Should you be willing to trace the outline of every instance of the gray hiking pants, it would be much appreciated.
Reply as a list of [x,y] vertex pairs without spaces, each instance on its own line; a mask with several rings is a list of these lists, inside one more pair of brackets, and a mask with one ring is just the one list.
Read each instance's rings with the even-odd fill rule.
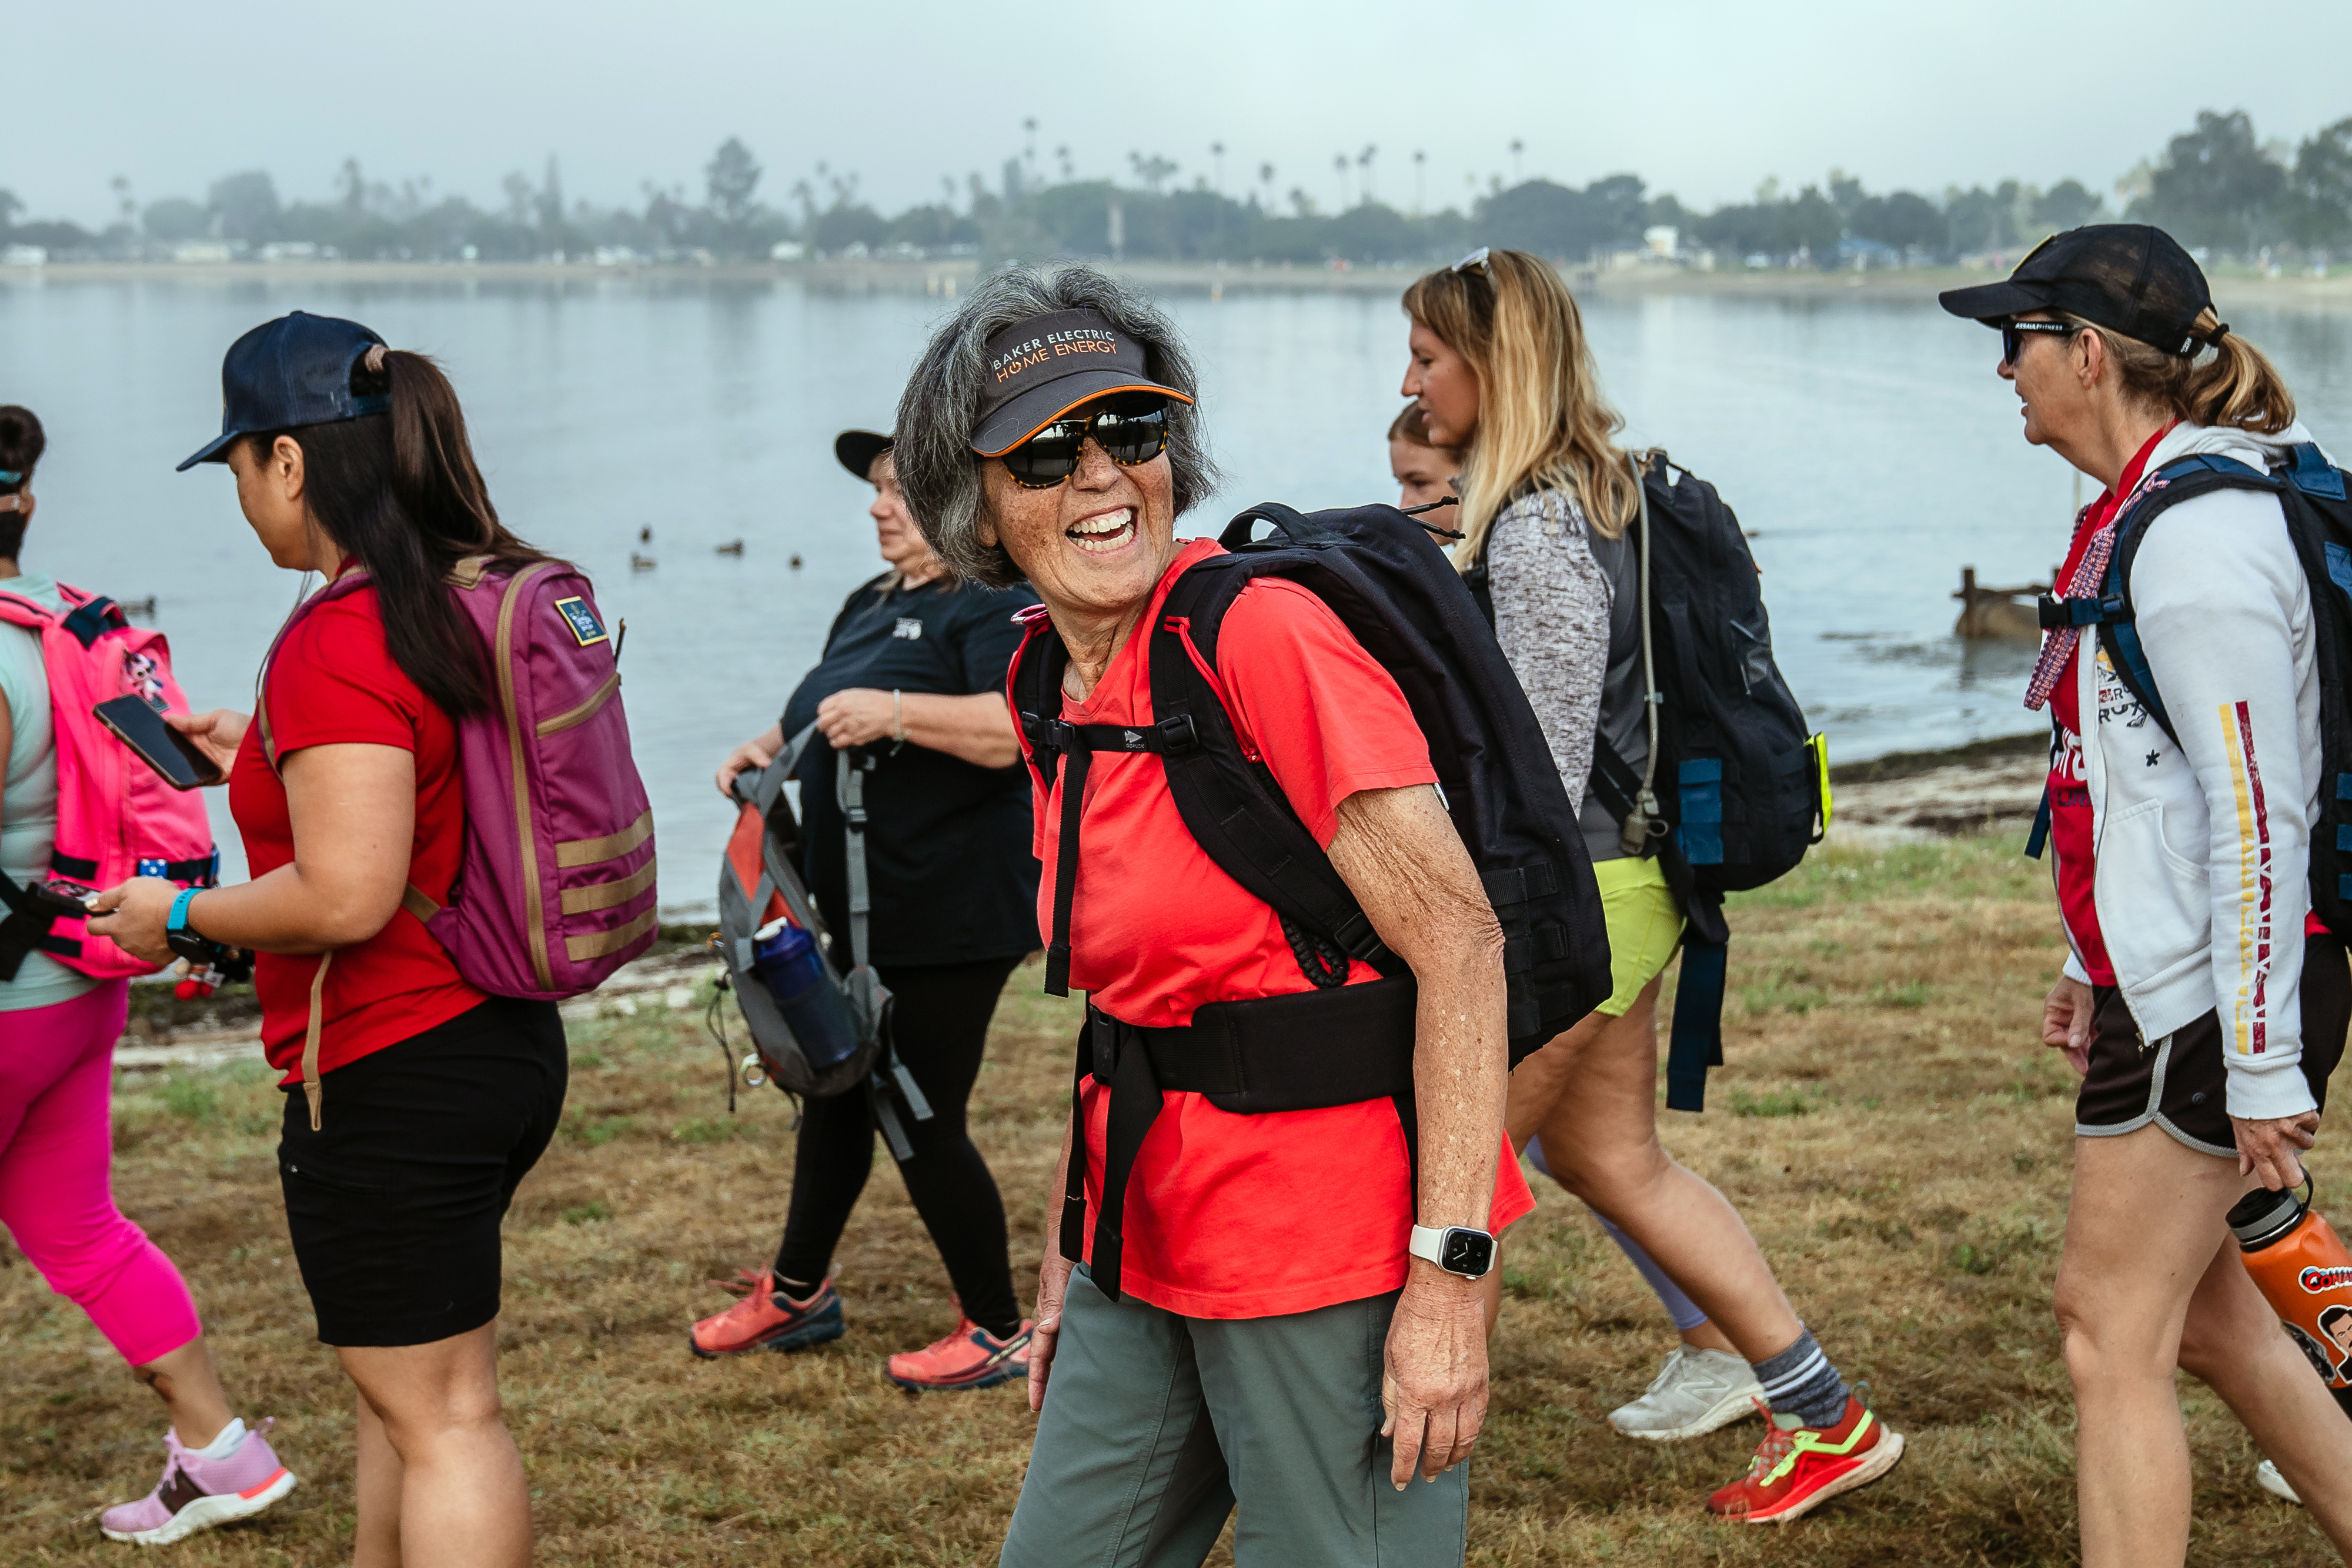
[[1468,1497],[1466,1465],[1397,1492],[1389,1479],[1392,1446],[1379,1437],[1383,1348],[1397,1292],[1285,1316],[1243,1320],[1188,1319],[1129,1298],[1112,1303],[1081,1267],[1074,1272],[1033,1456],[1000,1562],[1003,1568],[1198,1568],[1238,1501],[1234,1553],[1237,1568],[1456,1568],[1465,1554]]

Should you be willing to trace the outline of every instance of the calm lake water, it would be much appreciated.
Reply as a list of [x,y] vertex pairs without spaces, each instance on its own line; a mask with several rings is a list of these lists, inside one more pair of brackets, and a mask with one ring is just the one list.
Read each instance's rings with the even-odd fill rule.
[[[287,283],[12,281],[0,287],[0,400],[34,407],[50,435],[26,566],[134,601],[153,594],[183,681],[196,705],[248,706],[256,665],[296,594],[296,579],[271,567],[241,521],[225,469],[172,470],[219,426],[218,361],[238,332],[292,308],[358,318],[394,344],[439,356],[459,387],[500,514],[518,532],[592,572],[608,621],[625,617],[629,717],[667,848],[666,907],[707,907],[729,816],[708,780],[727,748],[772,722],[848,590],[877,570],[864,486],[835,465],[829,444],[843,426],[887,427],[904,373],[949,301],[919,295],[820,293],[792,280],[741,285],[612,278],[562,284],[350,284],[321,277]],[[2041,580],[2063,550],[2074,496],[2072,470],[2020,440],[2016,399],[1992,374],[1995,337],[1917,299],[1856,296],[1776,299],[1706,294],[1591,298],[1584,307],[1604,379],[1635,444],[1656,444],[1717,484],[1755,537],[1781,666],[1838,759],[1939,746],[2035,727],[2019,704],[2030,648],[1966,649],[1949,634],[1961,566],[1997,584]],[[1179,531],[1213,534],[1242,505],[1276,498],[1308,507],[1393,498],[1382,439],[1404,363],[1405,322],[1385,296],[1241,294],[1170,298],[1202,362],[1207,424],[1226,483]],[[2352,314],[2234,308],[2232,327],[2278,357],[2322,440],[2352,449]],[[215,792],[220,840],[233,860],[236,837]]]

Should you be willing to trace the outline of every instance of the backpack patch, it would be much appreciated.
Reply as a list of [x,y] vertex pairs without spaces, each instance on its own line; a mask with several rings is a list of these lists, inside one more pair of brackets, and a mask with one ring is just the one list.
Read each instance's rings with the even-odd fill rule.
[[593,609],[586,601],[584,598],[574,596],[557,601],[553,607],[562,617],[579,646],[584,647],[607,641],[607,634]]

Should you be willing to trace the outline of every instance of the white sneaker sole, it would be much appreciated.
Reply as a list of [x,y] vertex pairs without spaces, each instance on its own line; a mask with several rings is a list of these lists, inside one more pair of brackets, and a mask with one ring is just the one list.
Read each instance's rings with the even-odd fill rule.
[[1696,1419],[1678,1427],[1651,1429],[1635,1429],[1619,1424],[1615,1412],[1609,1418],[1612,1429],[1628,1437],[1650,1441],[1681,1440],[1706,1435],[1735,1422],[1757,1416],[1754,1400],[1761,1397],[1761,1385],[1751,1385],[1748,1388],[1731,1391]]
[[185,1506],[166,1523],[143,1531],[120,1531],[101,1526],[101,1531],[110,1540],[148,1546],[168,1545],[211,1528],[257,1515],[295,1490],[298,1478],[283,1469],[272,1481],[248,1497],[239,1492],[202,1497]]
[[1874,1482],[1891,1470],[1899,1460],[1906,1448],[1903,1436],[1887,1428],[1885,1437],[1862,1465],[1807,1497],[1801,1503],[1766,1518],[1736,1521],[1753,1525],[1784,1525],[1798,1520],[1824,1502]]

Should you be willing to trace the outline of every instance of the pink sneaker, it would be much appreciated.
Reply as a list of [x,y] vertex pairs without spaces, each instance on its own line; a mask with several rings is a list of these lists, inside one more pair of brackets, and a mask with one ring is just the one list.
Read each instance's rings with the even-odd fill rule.
[[1034,1322],[1024,1319],[1016,1333],[1004,1341],[996,1338],[965,1317],[952,1333],[920,1351],[897,1354],[887,1359],[887,1376],[899,1386],[916,1391],[988,1387],[1026,1375]]
[[184,1448],[172,1430],[164,1437],[167,1460],[156,1490],[145,1499],[108,1509],[100,1519],[100,1529],[108,1539],[146,1545],[165,1545],[218,1525],[257,1515],[294,1490],[298,1479],[281,1465],[262,1434],[274,1426],[274,1419],[264,1422],[261,1430],[247,1430],[234,1453],[226,1459],[208,1459]]

